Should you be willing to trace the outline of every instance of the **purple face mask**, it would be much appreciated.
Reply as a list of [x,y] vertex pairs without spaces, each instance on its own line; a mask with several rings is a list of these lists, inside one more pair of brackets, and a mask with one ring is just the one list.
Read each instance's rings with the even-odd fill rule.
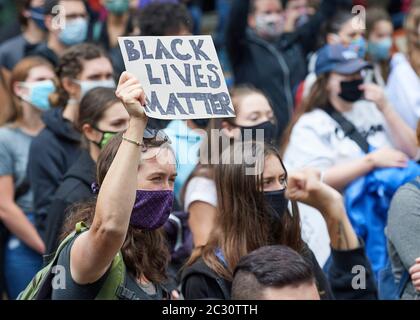
[[157,229],[164,225],[168,218],[172,209],[174,198],[174,193],[170,190],[136,190],[136,198],[130,221],[130,225],[138,229],[151,230]]

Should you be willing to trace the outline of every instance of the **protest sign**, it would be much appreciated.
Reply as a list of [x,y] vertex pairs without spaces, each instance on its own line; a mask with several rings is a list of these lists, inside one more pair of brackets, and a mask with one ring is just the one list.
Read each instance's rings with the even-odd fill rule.
[[211,36],[164,36],[162,37],[119,37],[119,43],[126,69],[138,78],[143,87],[147,97],[146,113],[149,117],[161,119],[189,119],[234,117],[235,115],[231,100]]

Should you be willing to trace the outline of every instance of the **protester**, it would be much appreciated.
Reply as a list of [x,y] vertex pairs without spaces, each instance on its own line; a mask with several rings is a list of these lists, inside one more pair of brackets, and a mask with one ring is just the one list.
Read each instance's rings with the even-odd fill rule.
[[[359,56],[363,58],[366,52],[366,43],[364,37],[365,30],[358,25],[353,24],[354,17],[350,10],[345,10],[343,9],[338,11],[323,24],[318,42],[320,48],[326,45],[336,45],[340,44],[347,48],[351,49],[358,53]],[[311,89],[317,78],[315,70],[316,63],[318,56],[316,51],[311,56],[308,67],[309,72],[304,81],[297,92],[296,103],[299,108],[302,100],[308,96],[311,90]]]
[[169,256],[164,236],[159,228],[165,223],[169,215],[173,201],[173,185],[176,174],[174,154],[164,141],[146,138],[144,134],[147,122],[147,118],[142,108],[146,101],[145,95],[137,79],[127,73],[122,73],[116,94],[123,102],[130,117],[128,130],[123,134],[119,134],[110,141],[98,158],[97,173],[99,192],[96,204],[92,203],[71,216],[67,224],[68,234],[73,230],[76,222],[83,221],[92,227],[79,234],[62,249],[58,261],[66,270],[66,290],[53,290],[52,299],[95,299],[107,278],[113,274],[114,268],[110,268],[115,258],[122,255],[126,271],[126,289],[109,293],[121,299],[129,299],[127,292],[131,294],[131,299],[161,299],[169,297],[162,285],[165,280],[165,273]]
[[367,19],[366,23],[368,44],[367,47],[367,60],[373,64],[373,74],[372,81],[381,86],[381,87],[385,87],[389,76],[391,59],[392,58],[393,34],[393,25],[390,17],[383,8],[369,8],[366,14]]
[[320,298],[316,285],[316,281],[312,269],[311,264],[295,251],[286,246],[276,245],[260,248],[241,258],[233,273],[232,290],[232,300],[319,300]]
[[123,58],[120,51],[118,43],[118,37],[139,35],[135,33],[132,14],[130,13],[129,0],[100,0],[101,4],[105,7],[107,12],[106,19],[103,21],[97,21],[93,26],[92,37],[96,44],[99,42],[108,53],[112,62],[116,75],[120,75],[125,69]]
[[48,35],[47,37],[47,41],[38,45],[32,50],[27,53],[30,55],[34,55],[43,57],[51,62],[56,67],[59,63],[59,59],[62,53],[71,46],[83,43],[88,39],[89,17],[86,9],[86,5],[83,0],[45,0],[44,11],[45,16],[44,20]]
[[67,210],[73,205],[90,199],[94,195],[91,188],[92,184],[95,180],[95,173],[96,163],[99,156],[100,152],[114,135],[127,129],[129,117],[123,105],[115,95],[115,90],[110,88],[97,88],[88,92],[81,102],[79,115],[76,124],[79,131],[82,132],[82,143],[83,149],[79,157],[66,173],[63,178],[63,181],[58,188],[48,209],[46,220],[46,232],[45,241],[47,254],[53,253],[57,248],[58,242],[58,238],[62,229]]
[[28,178],[34,193],[34,208],[36,216],[36,225],[42,236],[44,235],[46,214],[53,195],[68,170],[76,161],[80,155],[80,133],[75,129],[74,124],[78,117],[79,111],[79,102],[88,91],[96,87],[115,87],[112,66],[104,52],[94,45],[88,44],[82,44],[70,48],[62,56],[57,70],[58,82],[57,90],[50,96],[50,100],[55,108],[44,114],[43,119],[46,126],[38,136],[32,142],[29,154],[28,169]]
[[[312,89],[311,93],[304,104],[302,113],[292,128],[285,154],[285,161],[290,168],[301,168],[307,166],[312,166],[324,171],[324,181],[338,190],[342,190],[351,182],[357,178],[366,174],[376,168],[391,167],[404,167],[408,159],[415,157],[417,150],[414,131],[410,129],[396,113],[386,98],[383,90],[375,84],[363,84],[361,73],[368,65],[365,61],[358,59],[353,51],[338,45],[327,45],[320,50],[317,62],[316,71],[318,78]],[[344,133],[340,125],[330,116],[335,110],[353,124],[371,146],[378,150],[365,155],[359,143]],[[392,144],[396,146],[400,151],[391,148]]]
[[[212,231],[217,211],[217,193],[216,186],[214,182],[214,168],[211,162],[211,156],[218,150],[209,150],[208,160],[205,153],[201,153],[201,162],[194,171],[185,183],[185,189],[182,199],[184,210],[189,213],[189,225],[192,232],[195,246],[198,247],[206,244],[211,231]],[[207,138],[212,139],[212,129],[221,129],[223,136],[230,140],[242,140],[246,130],[251,131],[247,133],[249,139],[256,138],[257,130],[261,128],[260,135],[263,131],[265,141],[272,141],[275,136],[274,114],[267,99],[260,91],[250,87],[238,87],[231,91],[232,102],[235,110],[236,117],[223,119],[220,124],[213,124],[213,128],[209,128]],[[211,148],[212,143],[210,139],[203,148],[207,147]],[[201,191],[206,189],[206,193]]]
[[290,30],[285,27],[289,25],[295,26],[296,15],[289,15],[287,19],[293,19],[293,23],[284,20],[282,3],[278,0],[263,1],[259,0],[234,0],[232,6],[227,32],[227,47],[234,74],[236,84],[251,84],[265,93],[272,103],[278,125],[277,130],[277,140],[282,135],[291,119],[295,93],[299,84],[306,77],[307,71],[306,55],[316,48],[316,36],[320,29],[322,22],[336,11],[338,3],[346,4],[350,7],[350,1],[323,1],[316,15],[307,23],[295,30]]
[[41,42],[44,41],[46,32],[44,21],[44,17],[43,10],[44,0],[25,0],[23,2],[20,14],[20,22],[22,29],[22,33],[4,42],[0,46],[0,67],[10,71],[13,69],[16,64],[26,56],[27,51]]
[[387,89],[387,93],[391,102],[395,106],[395,110],[411,128],[415,129],[420,116],[420,64],[419,65],[420,57],[419,41],[420,37],[420,7],[413,7],[408,16],[405,25],[407,37],[408,50],[407,55],[400,53],[395,55],[391,65],[391,72],[388,80]]
[[0,243],[2,250],[4,246],[4,269],[6,280],[7,292],[10,299],[15,299],[20,291],[26,286],[41,266],[42,262],[41,254],[45,253],[45,246],[34,226],[33,193],[28,183],[26,169],[30,144],[33,139],[44,127],[41,117],[42,112],[49,109],[48,94],[53,92],[55,74],[50,63],[41,58],[34,57],[21,60],[12,71],[10,91],[13,98],[14,112],[7,125],[0,129],[0,217],[1,221],[10,233],[6,243]]
[[[415,180],[402,186],[395,194],[391,203],[388,218],[388,225],[386,230],[388,241],[388,250],[394,276],[399,281],[406,281],[403,285],[402,299],[408,299],[417,300],[420,296],[417,283],[418,277],[413,279],[413,283],[409,282],[408,272],[415,264],[420,256],[420,245],[418,236],[418,232],[420,224],[420,175]],[[419,121],[418,140],[420,145],[420,123]],[[404,272],[406,275],[406,280],[404,280]]]
[[[375,298],[376,295],[372,278],[367,279],[369,286],[363,293],[352,289],[348,274],[357,259],[366,269],[370,270],[364,251],[347,217],[341,197],[337,191],[319,181],[319,176],[316,171],[308,170],[288,176],[278,152],[268,145],[248,141],[244,143],[238,143],[223,152],[220,164],[215,167],[215,178],[218,194],[218,212],[215,225],[206,245],[196,248],[182,275],[182,292],[186,299],[214,298],[223,299],[230,299],[231,284],[233,272],[241,257],[263,246],[278,244],[286,245],[305,256],[310,262],[317,281],[318,290],[322,299],[332,299],[335,292],[337,298],[344,297]],[[301,201],[318,209],[323,215],[327,223],[333,250],[337,250],[338,268],[337,272],[347,276],[347,280],[333,285],[333,292],[309,248],[302,242],[296,201]],[[292,210],[289,212],[287,199],[292,200]]]

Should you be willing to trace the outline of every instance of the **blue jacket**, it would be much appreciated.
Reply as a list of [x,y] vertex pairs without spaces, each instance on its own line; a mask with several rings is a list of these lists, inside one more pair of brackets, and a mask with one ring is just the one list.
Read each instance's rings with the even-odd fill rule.
[[387,213],[393,196],[399,187],[420,175],[420,165],[411,160],[406,168],[384,168],[375,170],[363,177],[356,180],[348,186],[345,192],[345,205],[351,222],[357,234],[365,241],[367,254],[372,264],[373,269],[376,274],[380,270],[386,266],[387,258],[387,251],[385,231],[387,220]]

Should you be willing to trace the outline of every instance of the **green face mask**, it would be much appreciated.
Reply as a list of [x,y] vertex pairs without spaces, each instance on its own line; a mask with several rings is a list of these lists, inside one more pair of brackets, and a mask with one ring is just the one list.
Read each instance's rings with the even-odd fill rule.
[[105,6],[108,11],[109,12],[116,15],[121,15],[125,13],[129,10],[129,0],[108,0],[105,2]]
[[92,142],[97,145],[100,149],[103,149],[115,135],[119,133],[119,132],[104,131],[94,127],[94,129],[102,133],[102,137],[100,141],[99,142],[91,141]]

